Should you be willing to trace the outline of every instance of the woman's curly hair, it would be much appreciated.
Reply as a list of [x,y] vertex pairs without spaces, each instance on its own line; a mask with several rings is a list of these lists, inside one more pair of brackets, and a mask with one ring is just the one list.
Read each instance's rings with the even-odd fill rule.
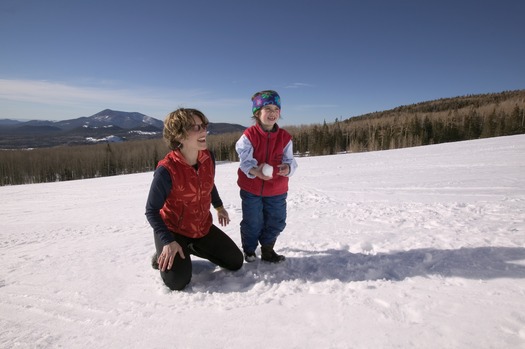
[[180,108],[167,115],[164,121],[163,136],[164,140],[170,149],[174,150],[182,148],[180,141],[188,137],[188,129],[195,125],[193,116],[198,116],[203,124],[208,124],[208,120],[202,112],[196,109],[186,108]]

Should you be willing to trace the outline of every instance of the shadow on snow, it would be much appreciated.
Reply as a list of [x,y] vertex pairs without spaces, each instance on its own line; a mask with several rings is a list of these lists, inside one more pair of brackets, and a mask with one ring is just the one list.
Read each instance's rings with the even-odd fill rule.
[[323,251],[313,251],[294,249],[283,249],[283,254],[301,254],[301,257],[287,257],[286,261],[276,265],[258,261],[244,264],[241,270],[234,272],[220,269],[208,261],[197,259],[193,260],[193,277],[189,291],[225,292],[248,291],[255,285],[262,282],[276,284],[286,281],[320,282],[331,280],[338,280],[342,282],[350,282],[383,280],[400,281],[410,277],[427,277],[433,275],[445,277],[456,277],[485,280],[499,278],[525,278],[525,265],[515,262],[525,260],[525,248],[501,247],[478,247],[474,248],[462,248],[455,250],[421,249],[372,254],[352,253],[346,250],[331,249]]

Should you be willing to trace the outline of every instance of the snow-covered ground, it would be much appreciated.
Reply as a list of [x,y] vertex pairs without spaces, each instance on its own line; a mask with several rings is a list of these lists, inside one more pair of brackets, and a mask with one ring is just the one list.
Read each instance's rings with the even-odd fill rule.
[[[194,259],[194,276],[188,289],[181,292],[170,292],[149,264],[153,248],[152,232],[143,213],[152,173],[56,183],[0,187],[0,348],[396,348],[525,348],[525,135],[521,135],[398,150],[296,159],[300,166],[291,182],[288,203],[288,225],[278,241],[277,250],[288,258],[284,264],[272,265],[256,261],[235,272],[224,271],[203,260]],[[217,165],[217,184],[233,222],[224,230],[240,245],[239,228],[241,213],[236,178],[237,162]]]

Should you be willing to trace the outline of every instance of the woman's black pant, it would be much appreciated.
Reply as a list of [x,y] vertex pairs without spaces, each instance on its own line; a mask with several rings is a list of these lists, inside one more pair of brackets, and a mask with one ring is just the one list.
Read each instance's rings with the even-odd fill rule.
[[[171,270],[160,271],[161,276],[165,284],[172,290],[182,290],[191,281],[192,273],[192,264],[190,255],[194,255],[206,259],[215,264],[223,268],[234,271],[240,269],[243,264],[243,254],[231,238],[220,229],[214,225],[212,225],[208,234],[201,238],[191,238],[178,234],[172,234],[183,250],[185,259],[182,259],[178,253],[175,257]],[[163,245],[154,233],[157,256],[162,253]]]

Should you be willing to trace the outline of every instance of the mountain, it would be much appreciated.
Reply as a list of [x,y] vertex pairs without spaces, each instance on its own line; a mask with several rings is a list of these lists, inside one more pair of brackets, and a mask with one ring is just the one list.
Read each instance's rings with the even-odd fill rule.
[[70,130],[81,127],[90,128],[101,128],[115,126],[127,130],[145,128],[152,126],[156,129],[162,130],[163,126],[163,122],[157,119],[137,112],[129,112],[117,111],[107,109],[88,117],[83,117],[75,119],[56,122],[56,125],[64,130]]
[[243,126],[238,124],[222,123],[209,123],[208,128],[208,134],[213,134],[211,135],[220,134],[235,132],[242,132],[247,128]]
[[0,119],[0,127],[5,126],[15,126],[21,124],[22,122],[17,120],[7,119]]
[[[128,112],[105,109],[91,116],[59,121],[45,121],[41,120],[19,121],[8,119],[0,119],[0,148],[6,149],[47,147],[61,145],[90,144],[98,142],[106,142],[110,139],[129,140],[162,138],[163,121],[154,118],[137,112]],[[242,132],[246,127],[237,124],[219,123],[210,123],[208,131],[209,134],[217,134],[233,132]]]

